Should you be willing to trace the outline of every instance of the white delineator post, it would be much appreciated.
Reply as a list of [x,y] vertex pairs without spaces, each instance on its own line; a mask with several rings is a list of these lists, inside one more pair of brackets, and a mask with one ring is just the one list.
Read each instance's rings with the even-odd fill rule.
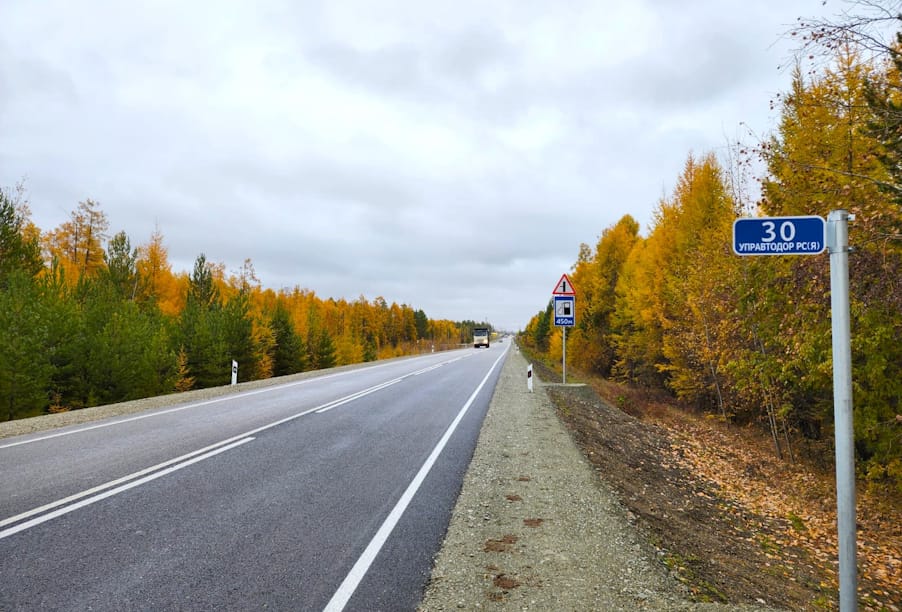
[[238,361],[232,360],[231,383],[231,385],[236,385],[237,383]]
[[835,433],[835,451],[837,498],[837,526],[839,550],[840,612],[852,612],[857,609],[857,596],[855,479],[851,356],[848,254],[848,221],[855,217],[844,210],[835,210],[828,215],[826,229],[826,242],[830,257],[832,341]]
[[533,374],[532,365],[530,362],[527,369],[527,387],[529,392],[533,392]]

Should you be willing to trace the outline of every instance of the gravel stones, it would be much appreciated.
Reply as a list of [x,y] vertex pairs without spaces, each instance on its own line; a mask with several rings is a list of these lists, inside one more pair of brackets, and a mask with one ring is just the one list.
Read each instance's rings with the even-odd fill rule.
[[526,382],[527,362],[515,348],[505,362],[444,542],[420,608],[421,612],[480,609],[581,611],[598,610],[751,610],[760,608],[689,602],[684,588],[655,557],[654,550],[636,530],[610,490],[600,481],[559,421],[541,383],[530,394]]

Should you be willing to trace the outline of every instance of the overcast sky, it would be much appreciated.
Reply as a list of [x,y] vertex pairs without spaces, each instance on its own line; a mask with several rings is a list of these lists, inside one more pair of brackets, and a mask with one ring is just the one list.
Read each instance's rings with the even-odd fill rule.
[[602,1],[474,0],[316,0],[192,1],[2,0],[0,8],[0,186],[10,188],[24,178],[34,221],[44,232],[60,225],[84,198],[96,199],[109,219],[111,234],[124,229],[135,246],[147,243],[156,226],[162,233],[175,271],[190,271],[199,253],[235,272],[250,257],[264,287],[306,287],[321,297],[384,299],[422,309],[432,318],[488,320],[498,328],[518,331],[546,304],[559,277],[575,263],[581,242],[594,246],[602,231],[627,213],[639,220],[644,235],[659,198],[670,194],[689,154],[724,153],[728,141],[773,130],[777,118],[768,101],[789,86],[792,43],[785,35],[798,17],[836,15],[845,5],[817,0]]

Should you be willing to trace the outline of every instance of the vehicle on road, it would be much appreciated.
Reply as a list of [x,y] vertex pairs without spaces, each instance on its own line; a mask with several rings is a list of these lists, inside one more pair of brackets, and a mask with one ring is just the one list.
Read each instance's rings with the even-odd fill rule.
[[474,348],[484,347],[489,348],[490,344],[490,330],[485,327],[476,327],[473,332],[473,340]]

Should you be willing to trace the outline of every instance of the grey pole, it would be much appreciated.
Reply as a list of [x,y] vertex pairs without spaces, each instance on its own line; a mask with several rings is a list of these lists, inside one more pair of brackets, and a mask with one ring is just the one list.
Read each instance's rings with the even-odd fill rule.
[[837,495],[837,525],[839,550],[840,612],[854,612],[857,608],[857,592],[855,482],[851,358],[848,252],[848,220],[854,220],[854,216],[843,210],[830,211],[826,227],[826,242],[830,256],[832,340],[835,431],[835,452]]
[[563,325],[562,350],[562,383],[566,385],[566,333],[567,327]]

